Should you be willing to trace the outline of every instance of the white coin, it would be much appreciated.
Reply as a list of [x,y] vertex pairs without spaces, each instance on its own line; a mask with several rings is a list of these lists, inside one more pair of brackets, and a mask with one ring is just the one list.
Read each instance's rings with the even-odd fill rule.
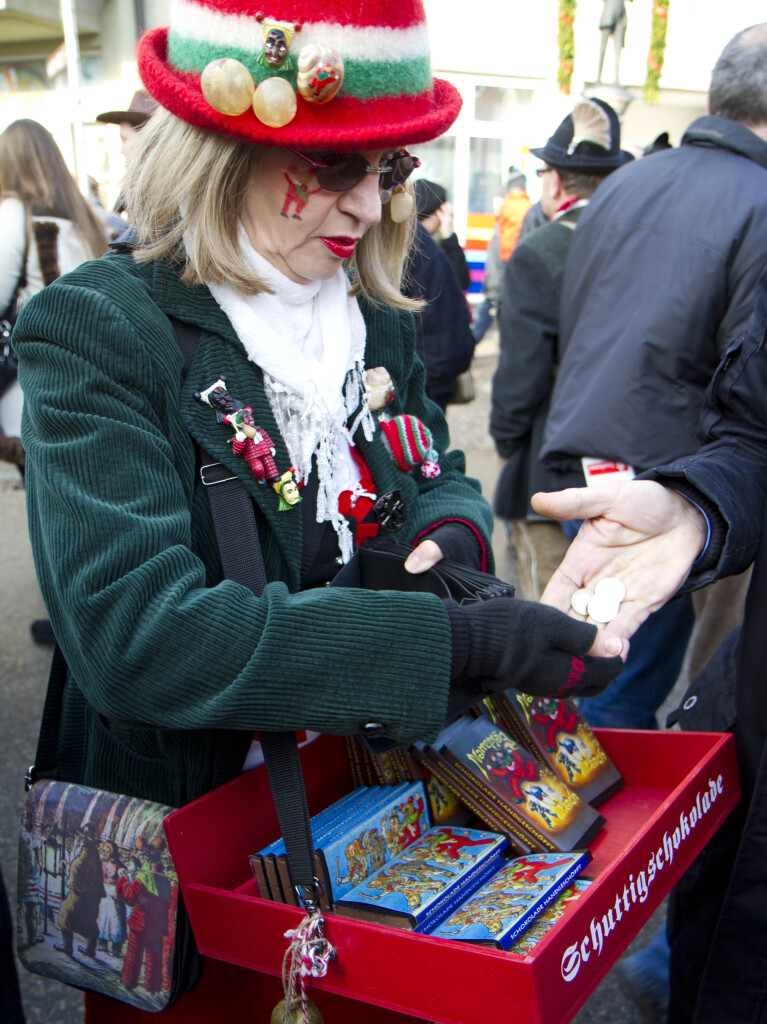
[[589,602],[593,599],[594,595],[593,591],[587,588],[580,588],[574,592],[571,598],[571,608],[578,614],[585,616],[587,615]]
[[588,608],[588,617],[595,622],[603,624],[610,622],[618,613],[620,602],[601,596],[595,596],[589,601]]
[[619,579],[612,577],[608,577],[599,581],[594,588],[595,595],[599,597],[619,602],[623,601],[626,595],[626,590],[624,585]]

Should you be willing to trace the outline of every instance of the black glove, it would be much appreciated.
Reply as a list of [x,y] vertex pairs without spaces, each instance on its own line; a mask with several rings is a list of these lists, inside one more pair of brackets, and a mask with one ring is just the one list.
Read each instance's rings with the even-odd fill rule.
[[440,548],[445,559],[476,569],[480,568],[480,548],[477,538],[468,526],[455,522],[448,522],[437,527],[426,536],[422,536],[420,540],[429,539],[437,543]]
[[536,696],[587,697],[600,693],[623,669],[621,657],[604,658],[585,655],[596,637],[596,627],[574,619],[555,609],[539,603],[501,598],[465,605],[446,600],[452,634],[452,663],[449,714],[462,710],[481,699],[482,695],[497,690],[511,688]]

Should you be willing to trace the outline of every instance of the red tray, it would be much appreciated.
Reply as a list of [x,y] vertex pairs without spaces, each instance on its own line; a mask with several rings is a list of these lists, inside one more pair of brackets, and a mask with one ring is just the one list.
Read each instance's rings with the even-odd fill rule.
[[[598,738],[623,775],[627,786],[599,808],[607,822],[590,847],[593,857],[586,876],[596,880],[527,957],[328,915],[326,935],[339,952],[325,979],[311,982],[312,986],[442,1024],[477,1024],[490,1020],[505,1024],[563,1024],[572,1018],[736,804],[740,794],[733,737],[728,734],[597,730]],[[284,932],[298,924],[302,915],[298,909],[258,898],[247,857],[276,838],[279,830],[263,765],[168,816],[165,827],[196,940],[203,955],[273,975],[280,975],[286,943]],[[301,750],[310,809],[312,815],[352,788],[342,740],[325,735]]]

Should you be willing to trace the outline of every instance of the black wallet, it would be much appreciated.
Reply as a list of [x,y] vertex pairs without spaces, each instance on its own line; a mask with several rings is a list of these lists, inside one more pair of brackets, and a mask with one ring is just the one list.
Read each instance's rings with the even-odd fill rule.
[[433,594],[444,599],[451,598],[461,604],[502,597],[513,597],[515,587],[495,576],[450,560],[444,559],[425,572],[417,574],[410,573],[403,566],[413,547],[385,537],[369,541],[357,549],[354,555],[332,580],[331,586],[354,587],[373,590],[395,590]]

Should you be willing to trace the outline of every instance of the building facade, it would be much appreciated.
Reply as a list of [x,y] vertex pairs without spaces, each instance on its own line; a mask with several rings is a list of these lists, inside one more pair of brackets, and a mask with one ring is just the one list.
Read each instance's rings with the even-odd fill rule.
[[[601,0],[579,0],[574,21],[575,57],[570,95],[560,92],[557,80],[559,0],[474,0],[470,5],[456,0],[425,0],[435,72],[453,82],[464,97],[463,111],[452,130],[442,138],[418,149],[423,175],[444,184],[455,206],[458,237],[480,248],[492,225],[493,196],[499,192],[511,163],[526,172],[530,197],[537,198],[536,164],[529,148],[542,145],[579,95],[594,91],[599,70]],[[0,129],[18,117],[33,117],[50,128],[80,181],[86,173],[99,183],[105,204],[114,201],[123,169],[117,128],[95,122],[97,112],[126,107],[138,82],[134,57],[135,42],[142,29],[167,23],[171,0],[60,0],[0,0]],[[705,111],[709,72],[724,43],[739,30],[765,18],[761,0],[742,0],[726,6],[710,0],[669,0],[666,50],[658,103],[648,105],[643,98],[654,0],[633,0],[627,7],[627,30],[620,58],[620,82],[627,101],[622,115],[624,147],[644,147],[665,130],[676,146],[686,126]],[[76,20],[81,58],[79,103],[69,91],[61,10],[70,7]],[[608,89],[614,76],[613,39],[609,40],[602,77]]]

